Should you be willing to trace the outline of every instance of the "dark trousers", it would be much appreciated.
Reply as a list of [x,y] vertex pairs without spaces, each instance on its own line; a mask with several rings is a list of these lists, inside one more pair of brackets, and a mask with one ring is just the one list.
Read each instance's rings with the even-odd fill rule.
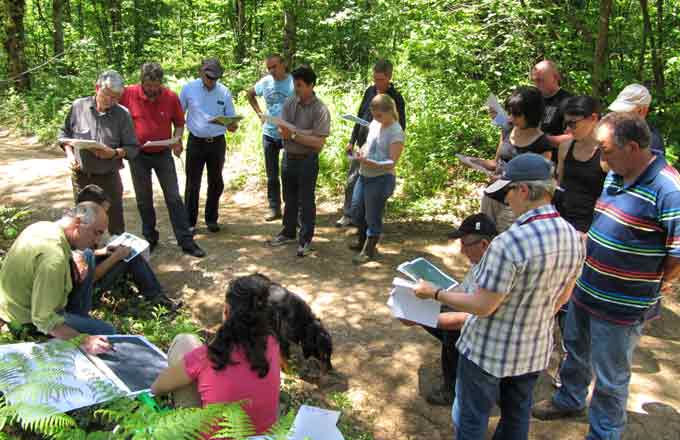
[[125,227],[123,211],[123,185],[118,171],[107,174],[98,175],[85,173],[81,171],[73,171],[71,177],[74,196],[75,201],[79,192],[86,186],[90,184],[94,184],[100,186],[103,190],[111,199],[111,205],[108,211],[109,223],[108,230],[111,235],[119,235],[125,232]]
[[267,180],[267,197],[270,208],[280,210],[281,206],[281,187],[279,173],[279,153],[283,145],[281,139],[275,139],[267,135],[263,135],[263,145],[265,161],[265,165]]
[[167,149],[157,153],[148,153],[140,152],[136,158],[130,161],[130,167],[133,185],[135,190],[137,205],[142,221],[142,233],[148,242],[158,242],[159,234],[156,228],[156,215],[153,200],[153,191],[152,172],[154,170],[161,187],[174,233],[179,245],[183,245],[194,240],[189,230],[189,222],[184,204],[180,195],[174,161],[170,150]]
[[350,166],[348,170],[347,178],[344,191],[345,192],[344,197],[343,214],[348,217],[352,217],[353,214],[352,209],[352,202],[354,190],[355,185],[359,177],[359,171],[360,165],[359,161],[355,160],[350,160]]
[[440,341],[442,345],[441,350],[441,366],[443,381],[443,389],[450,390],[453,395],[455,395],[456,378],[457,372],[459,353],[456,347],[456,344],[461,333],[461,330],[445,330],[437,328],[433,328],[426,326],[421,327]]
[[315,195],[316,182],[319,170],[318,154],[310,154],[303,158],[296,158],[290,157],[285,152],[282,164],[282,182],[284,203],[283,226],[282,234],[288,237],[295,237],[298,224],[298,210],[301,210],[299,244],[311,242],[314,234],[316,212]]
[[224,188],[222,173],[225,160],[226,146],[224,135],[212,138],[199,138],[190,134],[187,142],[185,200],[189,223],[192,227],[197,224],[199,199],[203,169],[207,167],[208,186],[205,210],[205,223],[217,223],[219,213],[219,200]]

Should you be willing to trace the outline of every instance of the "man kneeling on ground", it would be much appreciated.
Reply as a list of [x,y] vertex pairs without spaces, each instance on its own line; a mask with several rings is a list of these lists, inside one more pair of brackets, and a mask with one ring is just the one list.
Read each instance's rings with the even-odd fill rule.
[[37,222],[27,227],[17,238],[10,249],[0,271],[0,320],[14,328],[27,326],[47,335],[66,340],[77,337],[83,332],[91,335],[83,338],[81,345],[87,352],[94,354],[108,351],[110,347],[105,337],[96,335],[114,334],[115,330],[110,324],[89,316],[89,309],[72,310],[69,298],[73,286],[72,274],[75,269],[71,259],[72,249],[83,250],[94,247],[109,225],[106,211],[94,203],[86,202],[78,205],[56,222]]
[[[460,335],[460,331],[470,314],[462,312],[457,312],[446,305],[442,305],[436,328],[421,326],[429,333],[442,343],[441,355],[442,383],[440,387],[433,390],[426,395],[427,402],[434,405],[448,406],[452,404],[455,396],[456,376],[459,355],[456,344]],[[490,243],[497,234],[495,223],[489,216],[479,213],[470,216],[463,220],[459,228],[449,233],[449,239],[460,239],[461,247],[461,253],[466,256],[472,265],[461,283],[450,291],[464,293],[474,293],[477,287],[474,281],[476,271],[479,263]],[[415,325],[412,321],[399,320],[407,326]]]

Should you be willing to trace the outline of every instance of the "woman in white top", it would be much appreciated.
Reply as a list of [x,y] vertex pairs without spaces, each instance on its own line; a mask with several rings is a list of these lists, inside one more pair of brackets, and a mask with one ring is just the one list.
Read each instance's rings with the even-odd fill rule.
[[379,94],[371,101],[370,108],[373,117],[366,142],[361,148],[356,159],[360,162],[359,178],[355,186],[352,201],[353,221],[359,228],[358,242],[350,246],[351,249],[361,251],[353,259],[354,264],[361,264],[374,258],[376,254],[376,247],[383,229],[383,215],[387,199],[392,195],[396,184],[395,168],[404,147],[404,133],[399,123],[399,119],[395,103],[389,95]]

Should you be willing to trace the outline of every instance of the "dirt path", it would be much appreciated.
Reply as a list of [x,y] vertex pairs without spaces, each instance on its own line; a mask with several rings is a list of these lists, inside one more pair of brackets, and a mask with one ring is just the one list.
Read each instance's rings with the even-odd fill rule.
[[[433,223],[403,223],[393,221],[388,224],[380,261],[357,268],[350,263],[352,254],[346,247],[349,237],[334,227],[337,203],[319,203],[314,255],[302,259],[295,257],[293,248],[272,249],[264,246],[264,241],[279,230],[280,224],[263,222],[265,196],[261,187],[237,192],[224,191],[220,211],[223,230],[215,235],[200,229],[196,239],[209,255],[199,260],[183,255],[175,244],[160,191],[157,185],[156,203],[162,243],[152,257],[152,263],[166,288],[187,302],[196,320],[208,328],[219,323],[225,283],[232,277],[259,270],[303,296],[322,319],[333,335],[335,347],[334,362],[339,380],[325,388],[310,387],[318,394],[334,391],[345,391],[363,428],[373,433],[376,439],[451,439],[450,408],[432,407],[422,397],[439,379],[439,346],[422,330],[404,328],[391,318],[385,303],[398,263],[416,256],[425,256],[446,267],[457,277],[462,277],[468,265],[453,246],[446,246],[445,235],[448,225]],[[648,327],[636,353],[633,379],[628,407],[629,419],[625,439],[680,439],[680,385],[676,379],[680,374],[680,310],[677,293],[664,303],[663,317]],[[34,139],[18,138],[0,128],[0,204],[25,204],[45,210],[68,207],[72,201],[65,159],[58,149],[37,144]],[[564,422],[543,422],[532,420],[531,439],[582,439],[587,429],[587,420],[583,418]],[[128,171],[124,169],[125,212],[128,231],[140,232],[140,224]],[[534,398],[547,398],[552,392],[549,375],[543,374]],[[224,174],[239,161],[228,158]],[[553,372],[556,362],[554,358],[549,371]]]

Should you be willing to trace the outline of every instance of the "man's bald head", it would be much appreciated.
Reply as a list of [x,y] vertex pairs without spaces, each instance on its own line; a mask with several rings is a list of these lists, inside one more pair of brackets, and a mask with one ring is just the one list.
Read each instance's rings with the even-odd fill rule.
[[552,96],[559,91],[561,78],[558,68],[554,62],[549,60],[542,60],[534,66],[531,72],[531,79],[535,86],[535,87],[539,89],[544,97],[548,97]]

